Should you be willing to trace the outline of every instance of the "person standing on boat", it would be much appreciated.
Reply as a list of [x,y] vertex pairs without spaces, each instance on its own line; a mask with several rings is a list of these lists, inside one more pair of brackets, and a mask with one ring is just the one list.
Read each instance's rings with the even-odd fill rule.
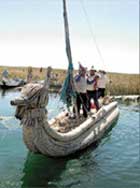
[[83,110],[83,115],[86,119],[87,115],[87,95],[86,91],[87,87],[86,80],[86,68],[84,67],[79,63],[79,71],[77,75],[76,75],[74,79],[75,83],[76,95],[76,103],[77,107],[78,115],[80,115],[80,111],[81,105]]
[[3,79],[7,78],[8,80],[9,74],[9,73],[7,69],[5,69],[2,73],[2,79],[5,78]]
[[90,111],[91,103],[91,99],[95,100],[94,101],[95,107],[96,105],[96,110],[99,110],[98,95],[98,84],[99,74],[96,74],[96,69],[95,71],[94,66],[92,66],[90,70],[90,72],[88,76],[87,77],[87,87],[88,103],[88,111]]
[[105,91],[107,82],[108,81],[107,76],[105,71],[101,70],[99,70],[100,77],[98,81],[98,98],[102,97],[102,99],[105,95]]

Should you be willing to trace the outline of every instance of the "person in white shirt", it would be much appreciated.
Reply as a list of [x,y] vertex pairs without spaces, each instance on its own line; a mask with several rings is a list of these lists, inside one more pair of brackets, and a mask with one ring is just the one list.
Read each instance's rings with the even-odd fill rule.
[[90,73],[87,78],[87,87],[88,103],[88,111],[90,111],[91,101],[91,99],[93,99],[96,107],[96,110],[99,110],[98,95],[98,89],[97,84],[99,77],[98,73],[97,75],[96,73],[96,69],[95,71],[94,66],[92,66],[90,70]]
[[101,70],[99,70],[100,77],[98,81],[98,98],[103,97],[105,96],[105,92],[107,81],[108,81],[107,76],[105,71]]
[[75,83],[76,95],[76,102],[78,114],[80,115],[80,110],[82,104],[83,114],[83,115],[86,119],[87,115],[87,95],[86,91],[87,93],[87,88],[86,73],[86,68],[84,68],[80,63],[79,66],[79,71],[77,75],[76,75],[74,79]]

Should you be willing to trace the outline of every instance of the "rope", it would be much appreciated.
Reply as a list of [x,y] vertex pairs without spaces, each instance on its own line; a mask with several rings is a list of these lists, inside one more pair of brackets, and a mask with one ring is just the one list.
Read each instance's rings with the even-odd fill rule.
[[85,16],[89,30],[91,35],[96,48],[99,55],[100,59],[102,63],[105,68],[106,69],[107,69],[106,65],[104,61],[104,59],[101,52],[98,44],[96,38],[95,34],[93,32],[91,24],[89,19],[88,16],[87,12],[84,6],[83,0],[79,0],[82,8],[85,15]]

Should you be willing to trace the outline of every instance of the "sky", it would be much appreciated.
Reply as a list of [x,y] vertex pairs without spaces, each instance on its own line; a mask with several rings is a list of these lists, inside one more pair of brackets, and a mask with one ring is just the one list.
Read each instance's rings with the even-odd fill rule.
[[[109,72],[132,73],[139,73],[139,0],[67,0],[67,4],[69,23],[71,45],[74,68],[77,70],[79,61],[89,69],[93,64],[96,69],[104,69]],[[65,50],[64,28],[62,0],[0,0],[0,65],[7,66],[24,66],[45,67],[52,66],[52,68],[68,68],[68,62]]]

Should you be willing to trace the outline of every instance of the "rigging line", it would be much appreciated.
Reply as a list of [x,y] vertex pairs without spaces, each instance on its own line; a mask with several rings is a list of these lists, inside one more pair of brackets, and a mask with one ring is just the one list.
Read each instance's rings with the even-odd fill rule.
[[105,68],[107,68],[105,63],[104,60],[104,59],[100,50],[99,46],[98,46],[96,38],[94,33],[93,32],[92,27],[89,20],[87,12],[84,6],[83,0],[79,0],[82,8],[85,15],[85,16],[89,29],[90,32],[95,45],[100,58]]

